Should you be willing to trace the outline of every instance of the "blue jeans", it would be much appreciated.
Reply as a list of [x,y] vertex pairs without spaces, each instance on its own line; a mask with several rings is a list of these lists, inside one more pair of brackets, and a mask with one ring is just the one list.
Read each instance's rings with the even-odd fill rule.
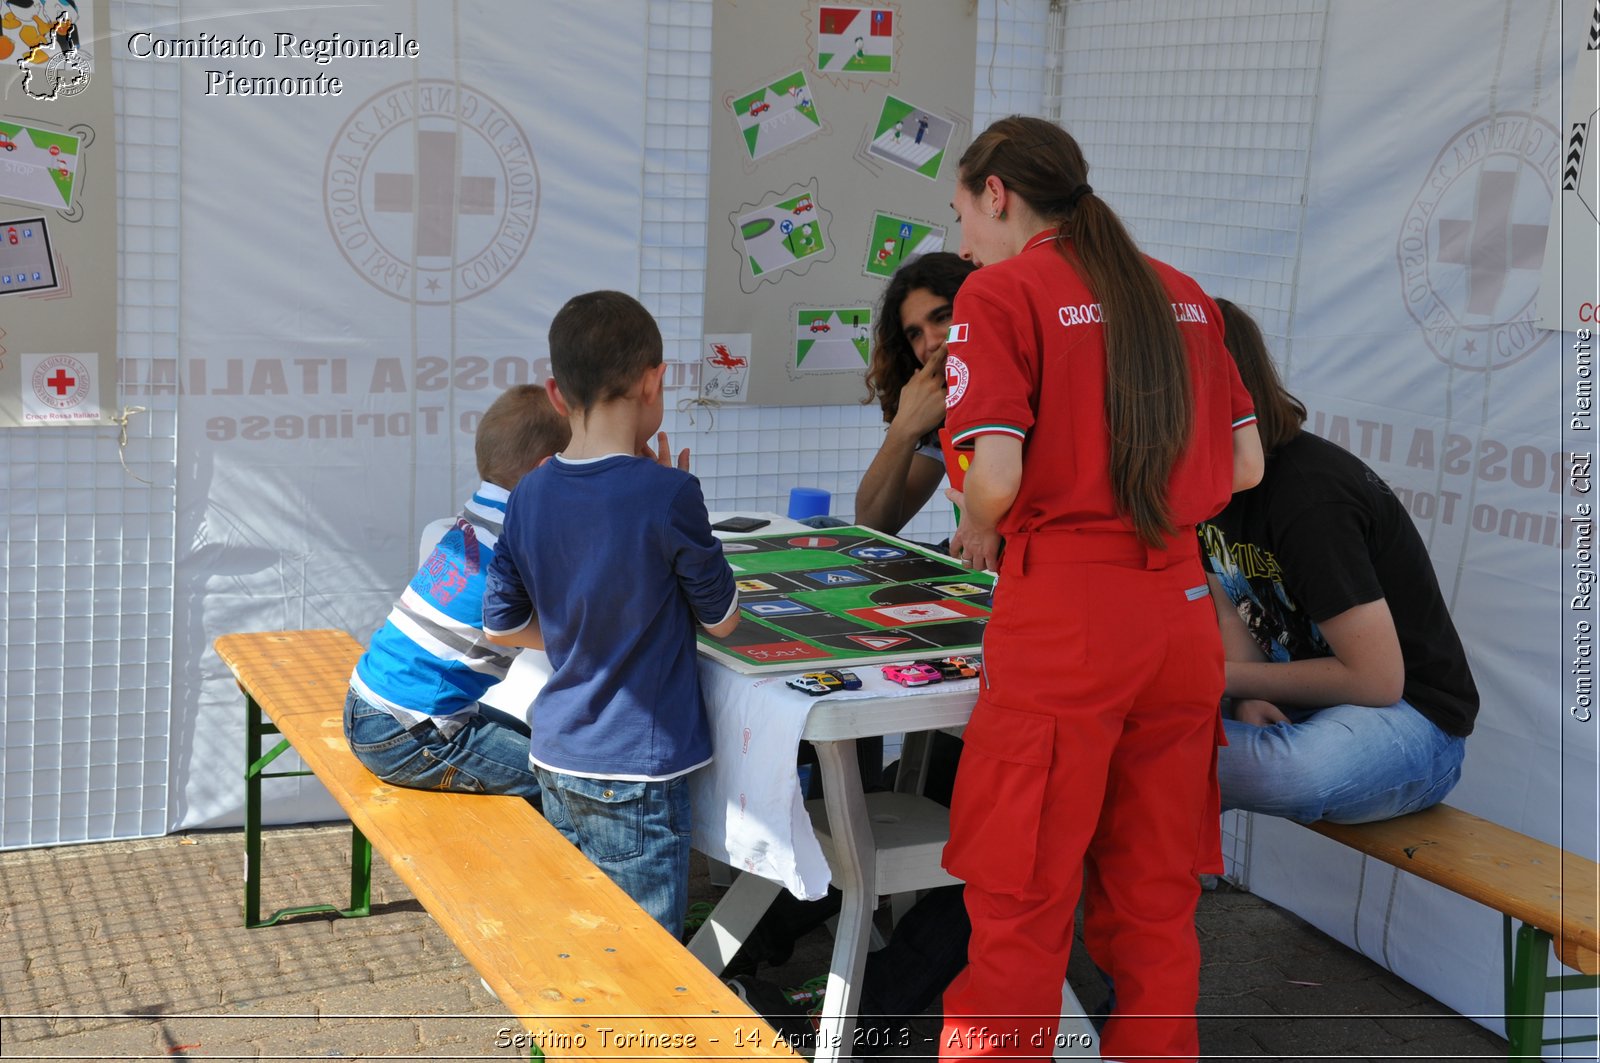
[[534,768],[542,787],[545,817],[592,862],[674,936],[682,937],[687,906],[691,831],[690,789],[687,774],[670,780],[645,782],[597,779],[570,775],[538,767]]
[[541,790],[529,762],[529,729],[520,719],[485,705],[448,739],[430,721],[407,728],[386,709],[368,702],[353,690],[348,694],[344,712],[344,732],[357,759],[382,781],[407,788],[454,792],[521,796],[537,802]]
[[1465,739],[1446,734],[1403,700],[1386,708],[1343,705],[1316,710],[1283,709],[1293,723],[1259,727],[1226,718],[1224,724],[1229,745],[1218,750],[1218,771],[1223,808],[1258,812],[1307,823],[1321,819],[1341,823],[1373,822],[1424,809],[1441,801],[1459,781]]

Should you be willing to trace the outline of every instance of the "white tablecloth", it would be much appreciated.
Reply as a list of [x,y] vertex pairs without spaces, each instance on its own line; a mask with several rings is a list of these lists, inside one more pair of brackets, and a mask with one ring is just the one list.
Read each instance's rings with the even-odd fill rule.
[[[909,689],[882,679],[877,664],[852,668],[863,681],[863,689],[813,697],[786,687],[785,680],[796,672],[773,675],[743,675],[703,656],[699,671],[712,731],[714,762],[692,776],[694,846],[708,855],[781,884],[802,900],[823,897],[832,878],[806,811],[796,769],[798,746],[812,713],[844,713],[896,699],[897,713],[852,713],[883,720],[885,725],[914,730],[918,697],[960,695],[975,701],[978,680],[963,680]],[[858,733],[898,733],[869,726],[851,728]]]

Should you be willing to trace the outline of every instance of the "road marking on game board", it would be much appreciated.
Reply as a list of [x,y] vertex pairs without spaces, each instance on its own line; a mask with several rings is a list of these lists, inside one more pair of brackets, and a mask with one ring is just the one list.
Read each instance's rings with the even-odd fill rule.
[[877,624],[894,627],[950,620],[983,617],[987,611],[958,599],[947,599],[943,601],[933,601],[847,610],[849,615]]
[[780,599],[771,601],[742,603],[740,607],[757,616],[777,616],[809,613],[814,611],[808,606],[786,599]]
[[734,651],[752,660],[761,662],[770,661],[824,659],[833,656],[830,652],[804,643],[788,642],[782,642],[733,648]]
[[776,586],[758,579],[736,580],[736,586],[738,590],[751,593],[778,590]]
[[794,547],[805,548],[830,548],[839,544],[837,539],[826,537],[800,537],[787,540],[787,544]]
[[912,641],[908,638],[899,636],[884,636],[848,635],[849,639],[872,650],[880,651],[887,650]]
[[888,546],[874,546],[870,545],[855,548],[848,551],[849,555],[865,560],[873,560],[878,561],[899,559],[908,556],[908,551],[899,548]]
[[826,570],[804,573],[804,577],[824,586],[841,586],[872,582],[870,578],[861,573],[850,570]]
[[724,540],[722,544],[723,553],[731,553],[754,552],[759,548],[754,544],[742,542],[736,542]]
[[988,592],[989,588],[968,583],[936,584],[935,589],[941,593],[954,596],[967,596],[980,595]]

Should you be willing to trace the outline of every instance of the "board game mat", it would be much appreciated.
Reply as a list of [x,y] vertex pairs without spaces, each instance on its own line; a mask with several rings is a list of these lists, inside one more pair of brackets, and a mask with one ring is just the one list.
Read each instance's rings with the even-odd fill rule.
[[926,658],[979,651],[992,605],[994,576],[971,572],[949,557],[860,526],[817,529],[804,534],[751,535],[724,538],[722,547],[739,587],[741,624],[730,636],[718,640],[700,631],[698,650],[744,674]]

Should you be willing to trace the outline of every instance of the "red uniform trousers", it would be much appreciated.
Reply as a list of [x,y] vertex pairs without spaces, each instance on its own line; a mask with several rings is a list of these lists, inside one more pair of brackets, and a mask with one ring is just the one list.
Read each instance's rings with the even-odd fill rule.
[[1009,537],[985,647],[985,686],[968,727],[954,794],[945,867],[967,882],[966,903],[973,924],[968,966],[947,991],[940,1058],[1047,1058],[1052,1054],[1080,887],[1085,887],[1085,938],[1091,957],[1114,980],[1117,1004],[1103,1034],[1103,1058],[1196,1058],[1199,952],[1193,919],[1199,892],[1197,871],[1221,871],[1215,765],[1224,667],[1218,628],[1192,531],[1182,530],[1169,553],[1148,551],[1131,536],[1064,533]]

